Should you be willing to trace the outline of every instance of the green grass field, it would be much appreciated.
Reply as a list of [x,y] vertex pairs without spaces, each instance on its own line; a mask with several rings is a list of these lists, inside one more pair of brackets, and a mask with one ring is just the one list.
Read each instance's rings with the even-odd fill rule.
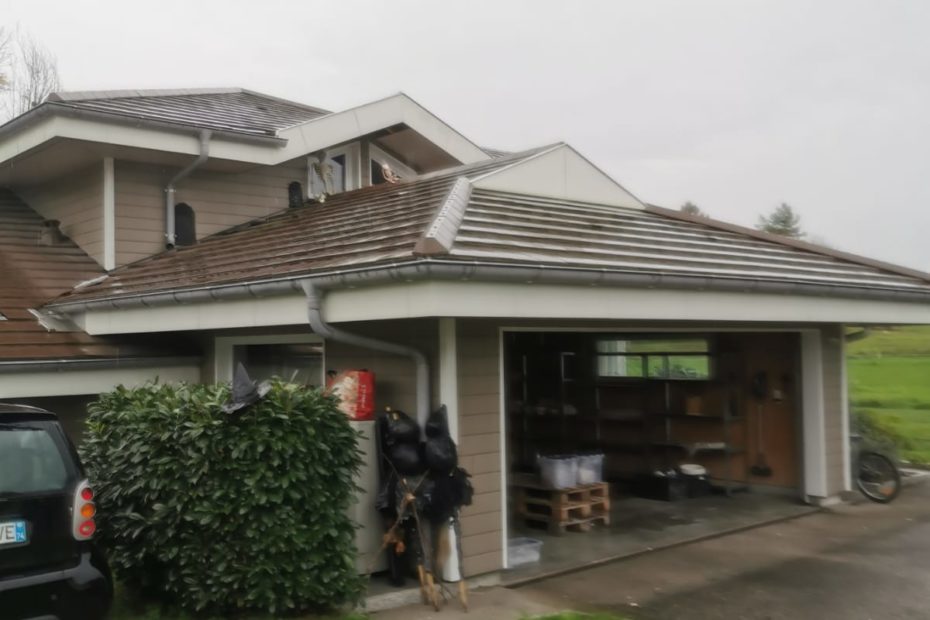
[[898,447],[901,457],[915,463],[930,464],[930,327],[909,327],[894,330],[873,332],[864,339],[849,344],[847,351],[850,403],[853,411],[871,416],[884,428],[899,436]]

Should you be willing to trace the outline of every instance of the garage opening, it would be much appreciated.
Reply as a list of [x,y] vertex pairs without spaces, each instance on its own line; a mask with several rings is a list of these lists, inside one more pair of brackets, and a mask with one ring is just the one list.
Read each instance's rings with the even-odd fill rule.
[[520,331],[505,333],[504,380],[508,466],[509,564],[519,574],[546,573],[572,563],[580,564],[661,546],[808,510],[802,503],[800,336],[795,333],[684,333]]

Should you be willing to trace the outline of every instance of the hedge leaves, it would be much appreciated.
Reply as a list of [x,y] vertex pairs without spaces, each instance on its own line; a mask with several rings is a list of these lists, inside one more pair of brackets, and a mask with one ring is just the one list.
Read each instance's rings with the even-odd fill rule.
[[90,405],[83,455],[97,495],[99,535],[115,571],[125,583],[188,609],[222,613],[245,611],[277,612],[329,608],[358,599],[361,583],[355,572],[354,526],[346,514],[355,492],[354,475],[361,464],[355,433],[333,399],[314,389],[273,381],[271,391],[260,402],[230,415],[220,411],[230,392],[227,385],[150,384],[136,389],[117,388]]

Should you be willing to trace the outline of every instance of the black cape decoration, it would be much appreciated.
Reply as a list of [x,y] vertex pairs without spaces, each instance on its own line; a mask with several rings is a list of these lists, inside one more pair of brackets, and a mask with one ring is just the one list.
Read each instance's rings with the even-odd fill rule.
[[271,388],[267,382],[263,382],[258,385],[251,379],[241,361],[237,366],[233,380],[231,394],[229,400],[222,406],[222,410],[228,414],[236,412],[257,402],[267,394]]

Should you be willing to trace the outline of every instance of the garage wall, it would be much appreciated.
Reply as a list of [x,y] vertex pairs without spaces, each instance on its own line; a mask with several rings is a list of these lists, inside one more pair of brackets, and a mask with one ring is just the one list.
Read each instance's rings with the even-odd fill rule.
[[848,414],[846,402],[845,362],[844,330],[842,325],[832,325],[821,329],[823,372],[824,428],[824,447],[826,459],[826,476],[828,496],[836,495],[845,490],[845,474],[847,466],[845,460],[848,438],[848,427],[845,419]]
[[498,326],[494,322],[459,320],[457,332],[459,398],[459,453],[462,466],[471,473],[475,494],[473,504],[465,509],[462,515],[463,549],[466,577],[501,569],[503,563],[502,550],[503,538],[502,525],[501,452],[499,354]]

